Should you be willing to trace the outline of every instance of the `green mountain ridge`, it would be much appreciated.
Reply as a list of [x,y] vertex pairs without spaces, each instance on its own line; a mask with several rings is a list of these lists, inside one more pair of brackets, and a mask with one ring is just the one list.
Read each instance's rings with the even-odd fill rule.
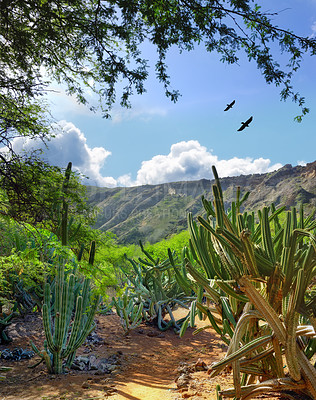
[[[196,181],[184,181],[153,185],[147,185],[131,187],[103,188],[92,186],[87,186],[89,202],[98,208],[98,216],[94,227],[103,231],[111,231],[117,235],[119,243],[125,244],[136,243],[140,240],[153,243],[168,237],[187,228],[187,212],[192,212],[194,216],[204,214],[200,196],[204,195],[207,199],[212,200],[212,187],[214,180],[201,179]],[[270,173],[262,174],[242,175],[234,177],[227,177],[221,178],[225,207],[236,197],[236,188],[240,185],[242,194],[249,190],[250,194],[244,205],[245,210],[257,210],[274,202],[276,206],[286,206],[287,208],[304,203],[310,212],[316,205],[316,161],[305,166],[292,166],[288,163],[278,170]]]

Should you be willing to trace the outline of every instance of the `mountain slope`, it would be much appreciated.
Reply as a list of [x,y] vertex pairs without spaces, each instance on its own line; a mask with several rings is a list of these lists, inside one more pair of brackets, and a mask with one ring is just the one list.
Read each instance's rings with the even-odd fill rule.
[[[203,213],[203,208],[201,202],[201,196],[211,199],[213,180],[202,179],[197,181],[188,181],[123,188],[108,188],[88,187],[89,202],[98,207],[99,211],[95,227],[105,231],[111,231],[117,235],[120,243],[137,243],[139,239],[153,243],[187,228],[187,214],[190,210],[195,216]],[[226,207],[234,199],[237,186],[241,187],[242,193],[250,190],[250,194],[245,204],[245,210],[257,210],[274,202],[276,206],[284,205],[288,207],[302,203],[306,203],[306,209],[310,210],[316,206],[316,161],[305,166],[292,167],[289,163],[275,172],[264,174],[243,175],[236,177],[221,178],[221,183]]]

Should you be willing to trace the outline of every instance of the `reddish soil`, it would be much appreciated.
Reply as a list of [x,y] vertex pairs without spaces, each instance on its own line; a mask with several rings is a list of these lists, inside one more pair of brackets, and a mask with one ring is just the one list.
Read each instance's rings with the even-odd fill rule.
[[[162,333],[151,326],[143,325],[125,336],[117,315],[112,315],[100,315],[97,319],[97,333],[103,340],[102,344],[84,346],[78,350],[77,354],[94,355],[98,358],[108,357],[114,354],[118,356],[118,364],[111,374],[94,375],[94,371],[84,372],[72,370],[66,374],[57,376],[48,374],[44,365],[42,364],[33,369],[27,368],[38,360],[37,356],[30,360],[12,361],[0,360],[1,366],[9,366],[13,367],[12,371],[1,373],[7,378],[0,382],[0,400],[99,400],[104,399],[123,400],[173,400],[185,398],[189,398],[193,400],[216,399],[215,385],[220,384],[222,388],[231,387],[231,375],[223,374],[210,380],[207,371],[203,370],[203,362],[207,365],[220,359],[225,353],[225,347],[214,332],[209,330],[193,336],[190,328],[183,338],[179,338],[172,330]],[[44,337],[40,314],[27,315],[24,320],[18,319],[9,328],[9,334],[14,341],[8,346],[0,346],[0,351],[6,348],[12,349],[19,347],[30,349],[29,342],[31,338],[41,349]],[[265,397],[266,400],[273,397]]]

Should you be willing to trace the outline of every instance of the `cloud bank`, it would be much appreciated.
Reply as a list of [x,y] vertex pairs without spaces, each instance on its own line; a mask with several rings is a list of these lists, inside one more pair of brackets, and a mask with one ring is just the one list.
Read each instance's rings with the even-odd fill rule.
[[85,184],[108,187],[166,183],[176,181],[205,179],[213,179],[212,165],[215,165],[220,177],[244,175],[269,172],[280,168],[283,165],[279,163],[271,165],[270,159],[259,158],[255,159],[249,157],[245,158],[234,157],[227,160],[221,160],[209,150],[196,140],[183,141],[176,143],[171,146],[169,154],[165,155],[156,155],[152,159],[143,161],[134,181],[131,174],[126,174],[117,178],[102,176],[102,168],[106,160],[112,153],[102,147],[89,148],[85,135],[71,122],[60,121],[60,131],[48,143],[47,149],[42,142],[28,139],[18,138],[13,141],[13,147],[16,152],[26,151],[36,148],[43,149],[43,158],[53,165],[66,167],[69,161],[73,163],[73,168],[89,178],[84,180]]
[[143,161],[140,169],[137,174],[137,178],[135,184],[139,185],[146,184],[152,184],[176,181],[191,180],[195,180],[204,178],[209,179],[213,178],[212,169],[212,165],[216,166],[218,173],[220,177],[244,175],[269,172],[282,167],[282,164],[277,164],[271,165],[271,160],[262,158],[254,159],[248,157],[243,159],[235,157],[227,160],[220,160],[196,140],[184,141],[172,145],[168,155],[160,155],[154,156],[150,161]]

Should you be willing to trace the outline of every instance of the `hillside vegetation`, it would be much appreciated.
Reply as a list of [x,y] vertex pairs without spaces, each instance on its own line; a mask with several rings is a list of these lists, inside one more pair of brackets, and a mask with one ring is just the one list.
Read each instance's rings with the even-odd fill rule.
[[[201,179],[197,181],[187,181],[162,184],[122,188],[110,188],[88,187],[89,203],[99,209],[95,227],[103,231],[110,231],[116,234],[120,243],[137,243],[140,239],[146,242],[154,243],[171,235],[187,228],[187,213],[192,211],[193,217],[204,213],[201,201],[201,196],[211,199],[211,190],[214,180]],[[250,190],[250,194],[244,206],[246,210],[256,210],[273,203],[277,206],[285,205],[287,208],[302,203],[306,204],[305,211],[311,211],[316,205],[316,161],[305,166],[292,167],[289,163],[273,173],[262,174],[244,175],[236,177],[221,178],[225,207],[235,198],[236,189],[239,185],[244,192]]]

